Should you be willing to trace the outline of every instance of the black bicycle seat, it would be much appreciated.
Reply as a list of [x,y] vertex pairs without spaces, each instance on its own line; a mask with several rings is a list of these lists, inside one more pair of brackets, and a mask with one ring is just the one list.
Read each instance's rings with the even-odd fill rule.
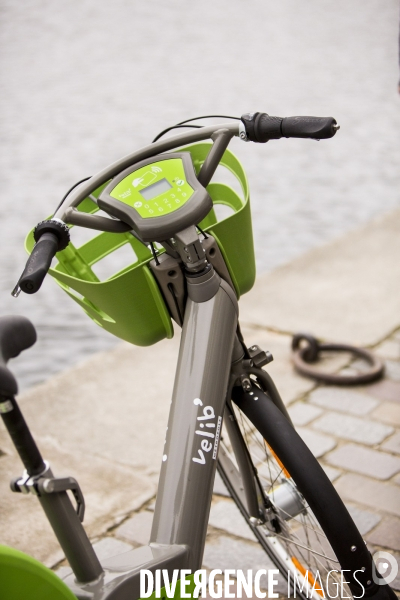
[[0,317],[0,393],[15,395],[18,391],[18,387],[16,379],[7,367],[7,363],[9,359],[17,357],[22,351],[30,347],[35,343],[37,338],[36,331],[32,323],[26,317],[10,315],[8,316]]

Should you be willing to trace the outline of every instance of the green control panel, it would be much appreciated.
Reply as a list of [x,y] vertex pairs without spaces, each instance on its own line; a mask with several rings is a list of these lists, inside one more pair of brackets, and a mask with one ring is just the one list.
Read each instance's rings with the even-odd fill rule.
[[198,181],[190,152],[172,152],[163,154],[157,154],[130,166],[119,173],[112,179],[100,194],[97,201],[101,209],[132,227],[132,231],[145,243],[165,241],[186,228],[200,223],[212,208],[213,204],[207,191]]
[[194,191],[187,181],[182,159],[178,158],[173,158],[165,160],[154,162],[133,172],[120,181],[109,195],[135,209],[143,219],[152,218],[172,213],[186,203],[192,195]]

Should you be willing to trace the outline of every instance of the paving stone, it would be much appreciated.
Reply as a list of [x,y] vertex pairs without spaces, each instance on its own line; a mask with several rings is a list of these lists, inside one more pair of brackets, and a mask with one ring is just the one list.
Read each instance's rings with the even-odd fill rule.
[[233,501],[221,501],[212,504],[210,513],[209,524],[216,528],[221,529],[236,536],[244,538],[256,542],[257,540],[250,528],[245,521],[239,510]]
[[137,545],[145,545],[149,542],[153,518],[153,514],[147,510],[142,512],[138,513],[123,523],[116,531],[116,536],[125,539]]
[[383,342],[374,349],[374,353],[382,357],[390,359],[400,359],[400,340],[390,339]]
[[378,401],[372,398],[366,394],[361,392],[345,389],[339,389],[331,387],[320,387],[312,392],[309,396],[310,402],[327,409],[347,413],[358,416],[365,415],[378,405]]
[[400,403],[388,402],[383,402],[372,414],[372,416],[386,423],[396,426],[400,426]]
[[366,387],[366,392],[380,400],[384,400],[394,402],[400,402],[400,381],[393,381],[389,379],[386,379],[370,385]]
[[385,360],[385,377],[394,381],[400,381],[400,361],[389,360]]
[[112,537],[105,537],[92,545],[100,561],[118,554],[129,551],[133,549],[132,545]]
[[400,519],[389,517],[382,520],[382,522],[367,536],[367,540],[379,546],[382,546],[394,550],[400,550]]
[[346,504],[347,508],[362,536],[375,527],[381,520],[381,516],[373,512],[367,511],[362,509],[357,506],[350,504]]
[[301,427],[297,427],[296,430],[306,444],[317,459],[322,456],[328,451],[333,449],[336,445],[336,441],[329,436],[319,434],[309,429]]
[[62,566],[54,570],[55,573],[59,578],[63,580],[64,579],[70,574],[71,574],[71,568],[68,566]]
[[396,516],[400,516],[400,487],[390,482],[377,481],[358,474],[345,474],[335,482],[335,486],[342,498],[348,500],[380,510],[390,513]]
[[353,471],[383,480],[388,479],[400,471],[400,459],[389,454],[367,448],[353,444],[345,444],[327,455],[325,459],[334,466]]
[[328,465],[320,463],[331,482],[335,481],[341,474],[341,471]]
[[[217,541],[211,541],[206,543],[203,561],[203,566],[212,569],[219,569],[223,570],[230,569],[236,570],[241,569],[246,572],[249,568],[253,570],[253,574],[260,569],[277,569],[271,560],[259,545],[243,541],[243,542],[224,536],[220,536]],[[287,580],[284,574],[280,574],[274,577],[280,582],[273,590],[287,595]],[[262,576],[260,582],[260,587],[267,590],[267,576]]]
[[322,410],[305,402],[297,402],[289,407],[289,412],[290,416],[295,426],[301,426],[306,425],[321,414]]
[[[57,567],[60,563],[66,560],[65,555],[61,548],[58,548],[53,552],[46,558],[42,561],[44,565],[51,569],[53,569]],[[26,553],[30,554],[29,551]]]
[[221,477],[217,471],[215,475],[215,479],[214,484],[213,493],[217,495],[223,496],[230,497],[230,495]]
[[369,445],[373,445],[381,442],[393,432],[394,428],[367,420],[363,420],[355,417],[331,412],[324,415],[314,422],[312,426],[323,431],[352,441],[359,442]]
[[393,481],[399,485],[400,485],[400,474],[396,476],[393,480]]
[[[115,538],[106,536],[93,544],[93,547],[98,558],[99,558],[100,562],[106,559],[129,551],[133,549],[132,545],[124,542]],[[55,569],[55,572],[60,579],[64,579],[72,573],[70,566],[62,566]]]
[[396,432],[396,433],[385,441],[381,446],[382,450],[386,450],[400,454],[400,432]]

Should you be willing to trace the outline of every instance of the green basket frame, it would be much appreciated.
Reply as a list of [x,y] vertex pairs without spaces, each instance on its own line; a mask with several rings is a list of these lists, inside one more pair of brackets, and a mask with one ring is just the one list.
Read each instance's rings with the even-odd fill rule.
[[[173,338],[173,327],[169,313],[159,288],[148,264],[153,257],[148,247],[143,244],[129,233],[106,233],[102,232],[78,248],[70,243],[67,248],[57,254],[58,264],[48,271],[68,295],[82,307],[86,314],[100,326],[114,335],[126,341],[139,346],[151,345],[165,338]],[[248,183],[243,167],[233,153],[226,149],[220,163],[236,177],[242,189],[242,197],[224,183],[210,183],[207,189],[214,203],[229,206],[235,212],[218,222],[213,208],[199,225],[216,239],[225,260],[238,297],[251,289],[255,280],[255,263]],[[90,267],[127,243],[131,246],[135,254],[135,262],[104,281],[100,281]],[[198,143],[179,149],[190,153],[197,173],[198,173],[211,147],[212,143]],[[78,207],[79,212],[94,213],[99,210],[97,205],[87,197]],[[32,230],[26,238],[25,247],[29,254],[35,245]],[[96,198],[107,184],[104,184],[93,193]]]
[[71,591],[56,574],[32,557],[18,550],[0,544],[0,597],[9,600],[19,600],[23,599],[36,600],[77,600],[75,595]]

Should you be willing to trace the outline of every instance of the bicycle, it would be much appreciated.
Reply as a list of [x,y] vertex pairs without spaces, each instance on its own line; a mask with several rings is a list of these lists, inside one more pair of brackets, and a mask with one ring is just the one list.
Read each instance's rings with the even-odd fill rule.
[[[149,345],[173,334],[171,318],[183,329],[150,543],[100,564],[83,528],[84,499],[78,484],[72,477],[58,479],[43,460],[15,402],[16,383],[4,363],[34,342],[35,334],[31,324],[24,319],[0,321],[0,342],[2,356],[0,412],[26,468],[24,475],[12,482],[12,490],[36,493],[72,568],[63,588],[64,597],[98,600],[140,598],[140,570],[165,570],[170,582],[175,569],[189,569],[191,591],[196,590],[196,570],[200,570],[216,466],[234,500],[265,552],[283,572],[289,573],[292,588],[301,583],[300,598],[323,596],[318,577],[340,583],[340,569],[349,573],[346,588],[353,596],[374,599],[397,598],[393,591],[380,579],[366,545],[328,477],[294,429],[282,399],[264,367],[273,357],[255,345],[246,347],[238,323],[238,297],[252,288],[255,278],[249,195],[246,176],[237,158],[227,149],[232,137],[262,143],[283,137],[324,139],[333,137],[339,128],[334,118],[299,117],[280,118],[257,112],[220,124],[202,127],[187,120],[164,131],[150,145],[123,158],[69,190],[52,217],[40,223],[27,237],[27,249],[31,254],[13,294],[37,292],[48,271],[96,323],[120,338],[138,345]],[[97,278],[90,266],[123,245],[130,245],[136,256],[135,263],[102,282]],[[103,232],[77,250],[70,241],[70,226],[80,226]],[[230,186],[210,181],[221,164],[237,178],[243,193],[242,199]],[[214,207],[222,203],[234,210],[232,215],[217,222]],[[160,140],[168,130],[189,126],[193,130]],[[180,580],[173,596],[163,588],[162,597],[180,597]],[[51,262],[56,253],[59,263],[51,270]],[[70,501],[67,491],[73,491],[76,507]]]

